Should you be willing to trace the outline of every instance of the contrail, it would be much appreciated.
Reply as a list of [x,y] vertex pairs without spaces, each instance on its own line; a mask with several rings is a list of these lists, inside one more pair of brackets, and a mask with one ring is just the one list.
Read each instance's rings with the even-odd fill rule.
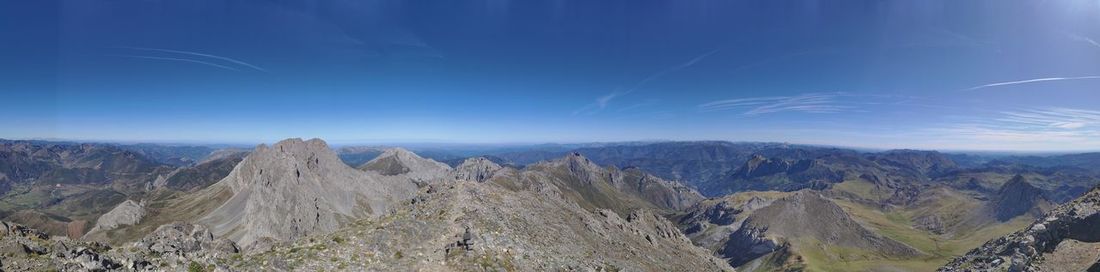
[[1011,85],[1033,83],[1038,82],[1055,81],[1072,80],[1095,79],[1100,79],[1100,76],[1083,76],[1079,77],[1059,77],[1041,78],[1024,80],[1004,82],[1000,82],[982,85],[973,87],[965,89],[969,91],[981,89],[991,87]]
[[136,47],[117,47],[117,48],[137,50],[163,52],[181,54],[197,56],[221,60],[244,66],[263,72],[268,72],[267,70],[257,66],[250,64],[246,62],[226,57],[202,53],[187,51],[154,48]]
[[658,79],[666,75],[692,66],[706,58],[720,51],[720,49],[716,49],[697,56],[683,63],[673,66],[667,68],[657,72],[639,81],[632,87],[625,90],[616,90],[603,96],[597,97],[595,102],[587,105],[573,112],[573,116],[582,113],[595,113],[605,108],[612,100],[632,93],[654,80]]
[[213,63],[198,60],[178,58],[162,57],[147,56],[133,55],[111,55],[111,56],[131,58],[149,59],[156,60],[175,61],[188,62],[210,66],[229,70],[236,71],[240,71],[240,70],[230,67]]
[[1069,34],[1070,38],[1079,41],[1085,42],[1097,47],[1100,48],[1100,43],[1088,37],[1083,36],[1074,34]]
[[690,67],[694,65],[700,61],[720,51],[716,49],[705,53],[698,56],[684,63],[670,67],[666,69],[653,74],[646,78],[640,81],[632,88],[624,93],[624,95],[632,92],[642,87],[651,81],[662,77],[668,74]]

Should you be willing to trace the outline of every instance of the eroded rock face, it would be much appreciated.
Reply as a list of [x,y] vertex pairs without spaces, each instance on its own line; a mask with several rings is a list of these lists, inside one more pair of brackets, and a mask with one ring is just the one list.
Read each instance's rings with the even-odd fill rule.
[[227,186],[234,194],[226,202],[201,218],[196,223],[211,226],[210,231],[216,236],[225,237],[245,246],[265,237],[280,241],[293,240],[310,234],[332,231],[351,219],[383,215],[390,212],[396,203],[405,202],[413,196],[417,187],[406,177],[388,177],[356,170],[343,163],[324,141],[317,139],[306,141],[298,139],[288,139],[271,146],[260,145],[225,178],[212,186]]
[[63,237],[52,237],[46,233],[13,223],[0,221],[0,270],[11,271],[45,271],[49,270],[70,271],[99,271],[120,269],[124,268],[127,260],[103,255],[110,248],[103,244],[93,242],[73,241]]
[[[1066,254],[1071,254],[1081,248],[1095,247],[1100,241],[1100,186],[1073,201],[1057,207],[1025,230],[990,241],[947,264],[939,271],[1036,271],[1079,271],[1083,268],[1100,269],[1095,264],[1100,261],[1095,255],[1089,259],[1073,258]],[[1058,248],[1063,243],[1080,245],[1075,248]]]
[[45,233],[19,225],[0,221],[0,270],[11,271],[183,271],[193,262],[205,268],[213,266],[239,252],[239,248],[230,240],[218,238],[203,226],[184,223],[174,223],[162,226],[139,241],[115,249],[103,243],[67,239],[63,237],[52,237]]
[[130,246],[140,250],[146,255],[154,255],[169,259],[208,258],[226,257],[231,254],[240,252],[240,248],[232,241],[222,238],[218,238],[208,229],[204,226],[179,222],[161,226],[141,240]]
[[110,211],[100,216],[92,230],[88,233],[93,233],[115,229],[122,225],[133,225],[138,223],[145,216],[146,212],[144,208],[144,204],[133,200],[126,200]]
[[732,266],[739,266],[753,260],[778,250],[781,246],[782,242],[766,237],[767,228],[748,226],[739,228],[733,233],[729,237],[724,247],[718,252],[721,256],[725,257]]

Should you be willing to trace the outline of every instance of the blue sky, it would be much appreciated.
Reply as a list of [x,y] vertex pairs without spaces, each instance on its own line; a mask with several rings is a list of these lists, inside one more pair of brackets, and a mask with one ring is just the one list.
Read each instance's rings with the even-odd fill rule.
[[510,143],[675,140],[771,141],[864,147],[960,150],[1100,150],[1100,2],[1093,0],[1035,1],[776,1],[692,0],[419,1],[131,0],[9,1],[0,6],[0,95],[6,98],[0,111],[0,138],[31,138],[173,142],[268,142],[289,137],[318,137],[341,143],[415,142]]

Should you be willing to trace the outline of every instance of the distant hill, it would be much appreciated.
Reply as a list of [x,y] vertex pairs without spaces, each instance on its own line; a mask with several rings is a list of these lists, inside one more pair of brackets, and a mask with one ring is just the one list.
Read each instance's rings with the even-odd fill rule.
[[204,159],[218,149],[213,147],[203,146],[175,145],[145,144],[131,144],[129,145],[117,145],[121,149],[131,151],[142,155],[163,164],[178,166],[187,166],[198,162]]
[[142,195],[157,178],[172,171],[173,167],[155,161],[140,154],[111,145],[101,144],[81,144],[32,141],[0,141],[0,219],[19,222],[58,235],[80,236],[99,216],[130,197]]

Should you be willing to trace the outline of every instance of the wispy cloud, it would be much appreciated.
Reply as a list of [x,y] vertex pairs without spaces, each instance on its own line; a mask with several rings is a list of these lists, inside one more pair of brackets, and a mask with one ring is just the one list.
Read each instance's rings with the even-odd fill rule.
[[1032,109],[1020,111],[1008,112],[1003,112],[1004,117],[996,119],[998,121],[1016,125],[1031,129],[1079,129],[1092,126],[1100,126],[1100,111],[1062,108],[1050,108],[1048,109]]
[[1068,108],[1040,108],[1036,109],[1024,109],[1001,112],[995,117],[954,124],[929,130],[948,138],[959,138],[971,141],[988,141],[993,143],[1012,144],[1026,143],[1031,144],[1067,144],[1080,143],[1095,144],[1100,143],[1100,111]]
[[204,61],[191,59],[182,58],[162,57],[151,56],[131,55],[112,55],[110,56],[129,58],[143,59],[158,60],[178,62],[185,62],[204,65],[217,68],[233,71],[240,71],[240,70],[230,67],[222,65]]
[[966,45],[979,48],[989,48],[995,51],[999,52],[1000,50],[996,44],[985,40],[980,39],[944,28],[939,28],[938,31],[954,40]]
[[1054,77],[1040,78],[1021,80],[1016,81],[998,82],[981,85],[965,89],[969,91],[993,87],[1012,85],[1025,84],[1041,82],[1056,81],[1077,80],[1100,79],[1100,76],[1080,76],[1076,77]]
[[844,105],[838,98],[844,96],[851,96],[843,93],[810,93],[794,96],[785,96],[742,98],[713,101],[703,104],[697,106],[701,112],[710,112],[736,110],[743,110],[742,115],[754,115],[783,112],[826,113],[835,113],[854,109],[855,107],[848,105]]
[[648,99],[648,100],[628,106],[620,108],[617,109],[616,112],[623,112],[630,111],[641,108],[650,106],[655,105],[660,101],[656,99]]
[[[227,57],[197,52],[167,49],[157,48],[120,46],[115,48],[141,51],[158,52],[178,55],[172,57],[144,56],[144,58],[151,59],[162,59],[185,60],[189,60],[189,62],[213,63],[213,61],[220,61],[228,64],[247,68],[262,72],[268,72],[266,69],[243,61]],[[208,60],[198,60],[190,58],[185,58],[182,56],[191,56],[196,57],[205,58]],[[216,64],[217,66],[226,67],[227,65]],[[125,55],[135,57],[139,55]],[[239,71],[237,69],[232,70]]]
[[667,75],[690,67],[696,64],[719,51],[720,50],[713,50],[697,56],[683,63],[668,67],[646,77],[639,81],[629,88],[624,89],[618,88],[610,93],[597,97],[594,102],[574,111],[572,115],[585,114],[593,114],[603,110],[609,105],[612,100],[628,95],[642,88],[646,85],[653,81],[661,78]]
[[614,99],[620,96],[630,93],[630,91],[620,90],[622,89],[617,89],[612,92],[596,98],[594,102],[574,111],[572,114],[574,115],[585,114],[593,114],[602,110],[607,107],[610,102]]
[[1082,36],[1083,35],[1071,34],[1066,34],[1068,35],[1070,39],[1077,41],[1084,42],[1092,45],[1098,48],[1100,48],[1100,43],[1088,37]]

